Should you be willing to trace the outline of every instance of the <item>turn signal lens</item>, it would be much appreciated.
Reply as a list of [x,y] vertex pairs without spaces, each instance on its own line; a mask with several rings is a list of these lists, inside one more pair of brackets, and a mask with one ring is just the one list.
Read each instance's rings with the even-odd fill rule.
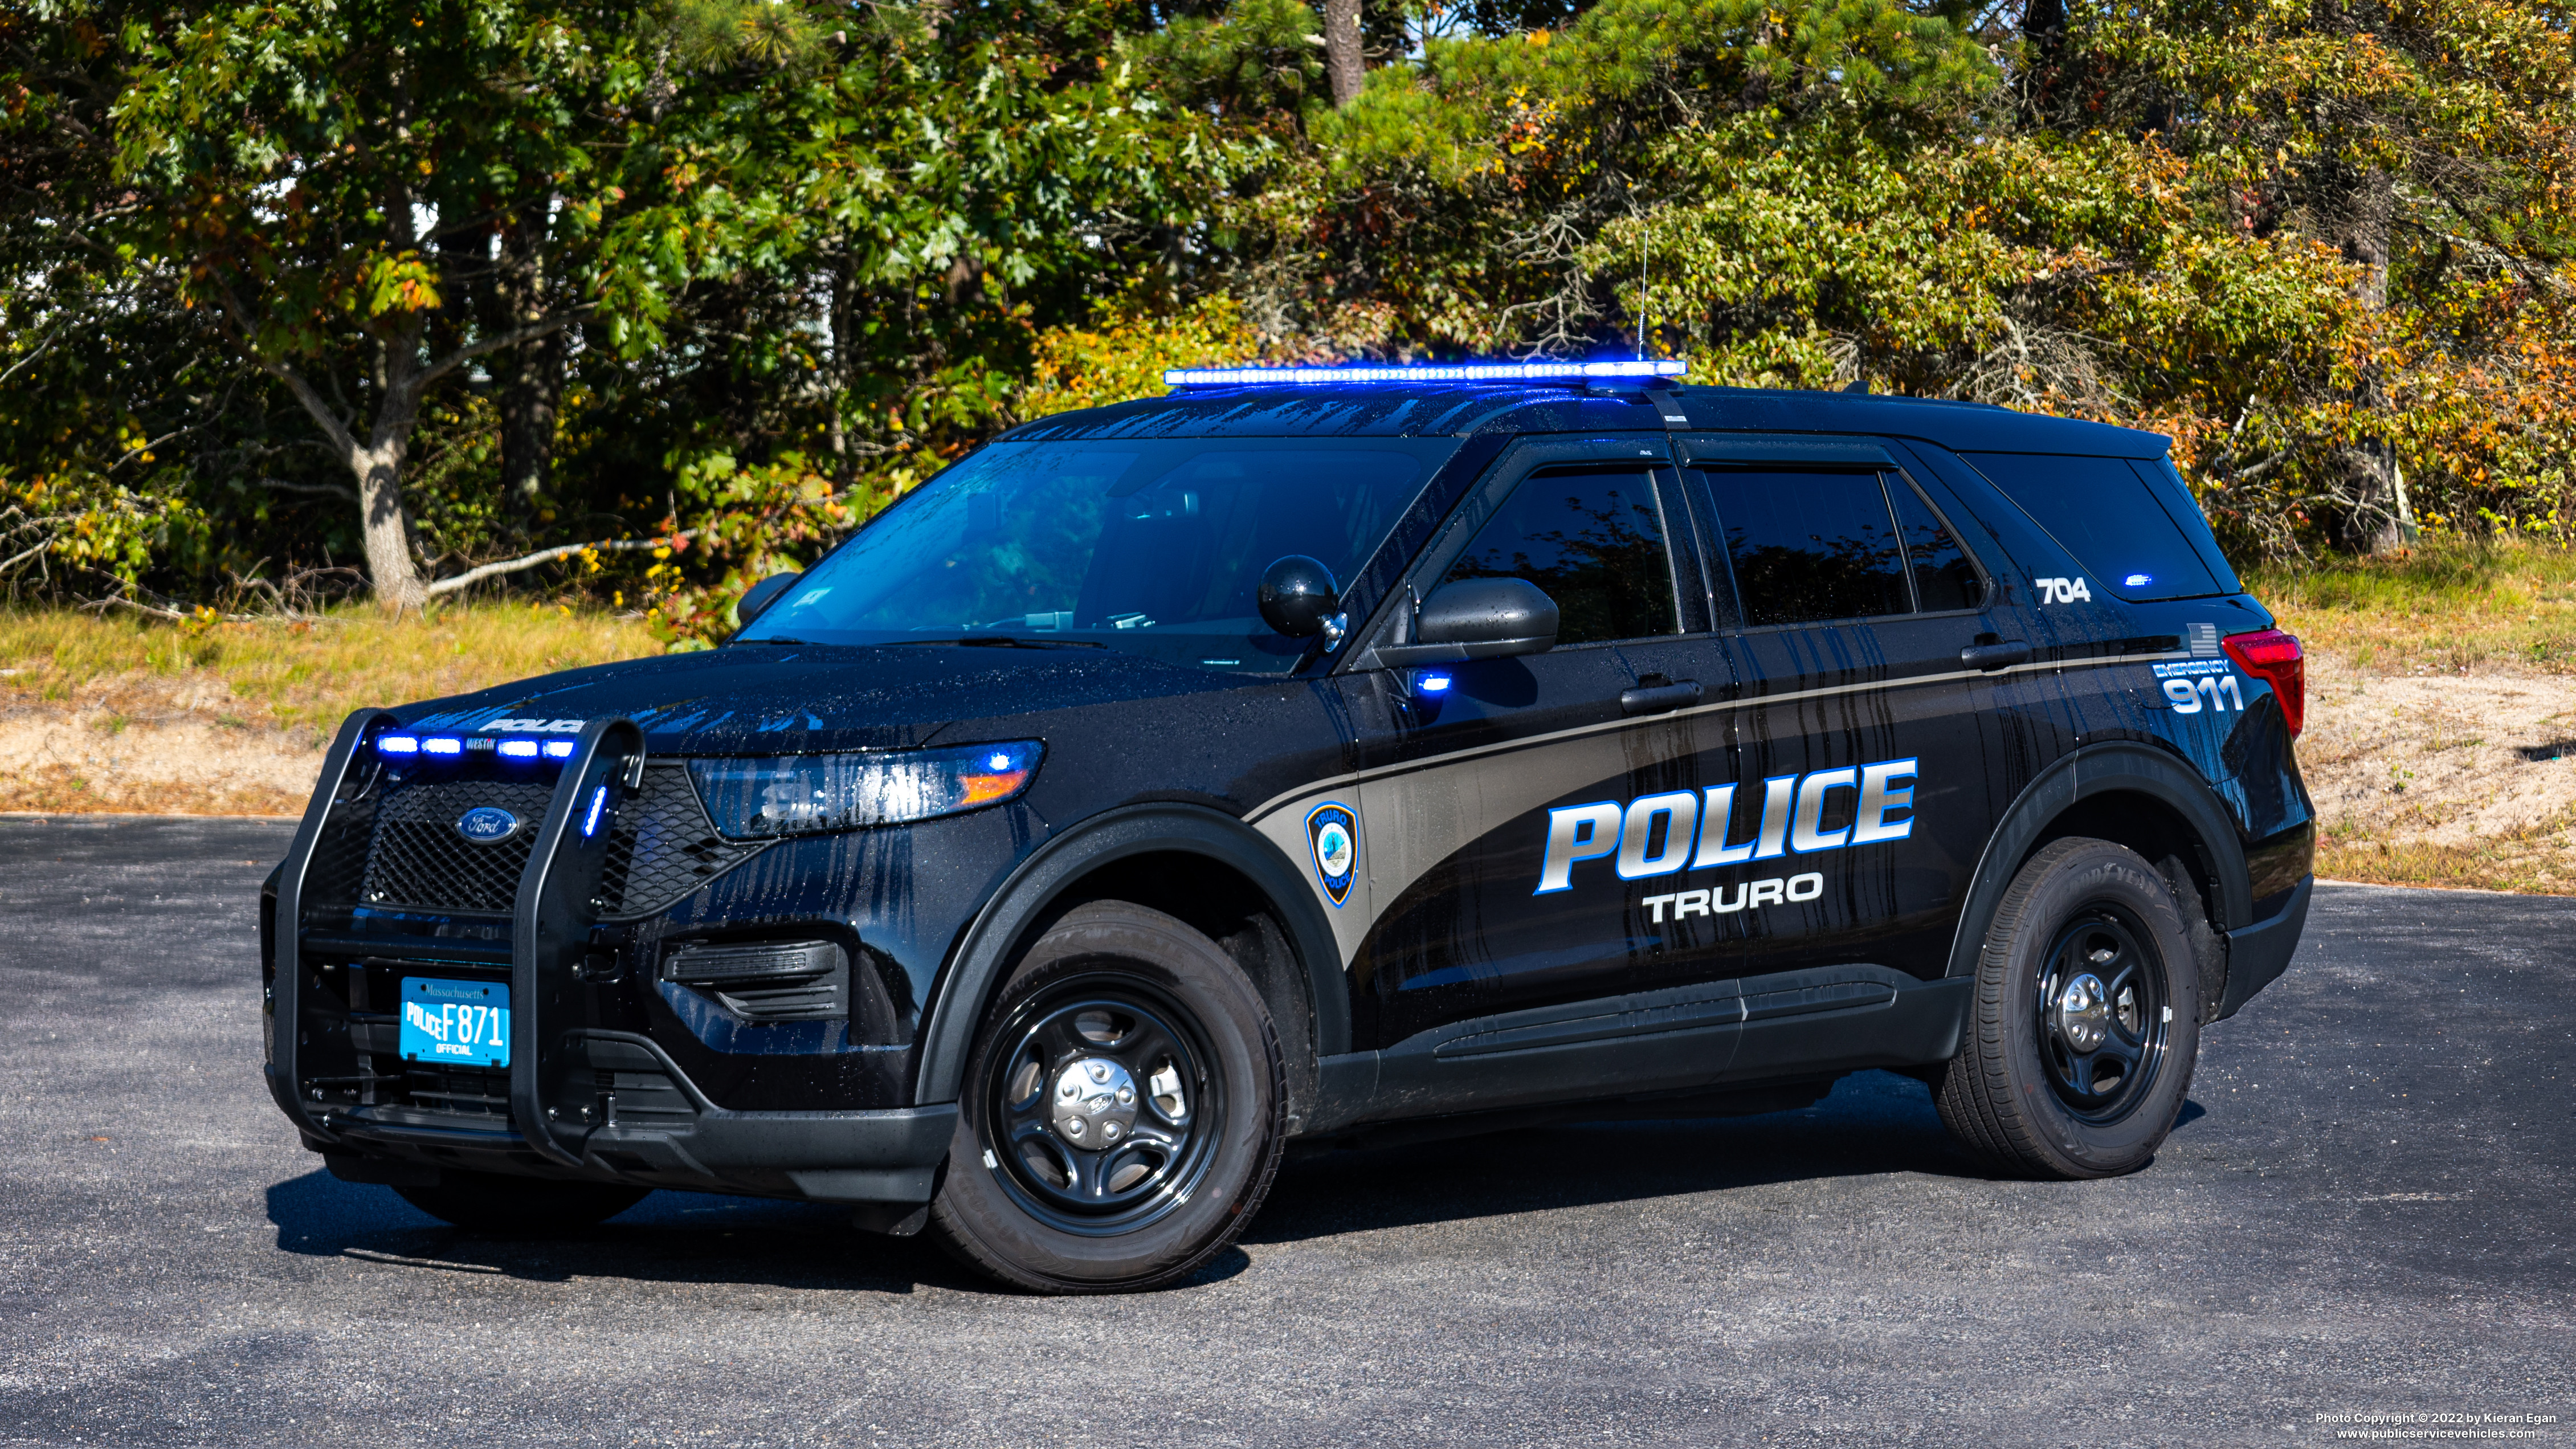
[[2240,668],[2270,684],[2290,733],[2295,739],[2304,725],[2304,655],[2299,639],[2275,628],[2225,637],[2221,646]]

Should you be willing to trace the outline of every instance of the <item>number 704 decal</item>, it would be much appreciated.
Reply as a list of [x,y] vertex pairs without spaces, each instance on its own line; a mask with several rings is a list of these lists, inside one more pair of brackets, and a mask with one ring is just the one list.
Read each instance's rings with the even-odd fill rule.
[[2180,714],[2197,714],[2206,708],[2221,713],[2231,709],[2241,712],[2246,708],[2240,681],[2224,661],[2210,660],[2155,665],[2155,671],[2162,681],[2163,691],[2173,711]]

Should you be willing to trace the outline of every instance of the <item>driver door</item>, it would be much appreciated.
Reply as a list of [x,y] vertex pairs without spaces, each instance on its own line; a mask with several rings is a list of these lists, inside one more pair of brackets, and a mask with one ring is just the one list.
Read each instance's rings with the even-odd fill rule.
[[1352,964],[1355,1028],[1381,1046],[1445,1023],[1661,985],[1686,966],[1666,958],[1665,937],[1639,902],[1655,877],[1687,868],[1701,780],[1727,778],[1728,734],[1723,720],[1674,712],[1678,706],[1721,696],[1729,682],[1725,655],[1708,635],[1707,594],[1686,509],[1665,452],[1619,443],[1503,469],[1426,551],[1410,585],[1418,601],[1447,581],[1496,576],[1522,577],[1547,593],[1561,611],[1557,646],[1540,654],[1373,672],[1379,708],[1354,713],[1383,723],[1362,730],[1360,805],[1371,847],[1363,858],[1379,913]]

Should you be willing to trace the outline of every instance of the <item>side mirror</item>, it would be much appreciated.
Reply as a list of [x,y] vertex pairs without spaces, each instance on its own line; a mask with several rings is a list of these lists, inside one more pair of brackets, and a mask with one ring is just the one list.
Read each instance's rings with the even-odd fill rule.
[[736,606],[738,626],[747,626],[802,575],[797,573],[778,573],[763,579],[747,590]]
[[1287,555],[1274,562],[1264,574],[1257,593],[1259,613],[1272,630],[1292,638],[1308,638],[1324,632],[1329,621],[1340,612],[1337,584],[1328,568],[1318,560],[1302,555]]
[[1553,648],[1560,625],[1559,607],[1539,587],[1519,578],[1464,579],[1440,586],[1421,604],[1410,643],[1377,646],[1375,653],[1379,663],[1393,667],[1541,653]]

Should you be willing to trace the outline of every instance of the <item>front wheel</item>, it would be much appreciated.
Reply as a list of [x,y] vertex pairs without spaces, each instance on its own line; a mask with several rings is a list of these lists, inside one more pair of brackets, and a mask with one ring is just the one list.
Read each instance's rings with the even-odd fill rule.
[[1972,1014],[1957,1055],[1938,1072],[1934,1095],[1942,1120],[1960,1145],[1991,1166],[2019,1175],[2072,1179],[2121,1175],[2146,1164],[2170,1130],[2185,1098],[2194,1068],[2202,1006],[2199,975],[2180,907],[2168,882],[2140,856],[2111,842],[2071,837],[2042,847],[2017,873],[2002,899],[1981,951]]
[[1169,915],[1126,902],[1080,906],[1044,935],[1019,963],[981,1028],[968,1063],[958,1128],[929,1223],[938,1242],[962,1262],[1004,1283],[1041,1292],[1136,1291],[1178,1282],[1212,1258],[1240,1233],[1265,1196],[1284,1147],[1285,1077],[1277,1036],[1260,995],[1215,942]]

